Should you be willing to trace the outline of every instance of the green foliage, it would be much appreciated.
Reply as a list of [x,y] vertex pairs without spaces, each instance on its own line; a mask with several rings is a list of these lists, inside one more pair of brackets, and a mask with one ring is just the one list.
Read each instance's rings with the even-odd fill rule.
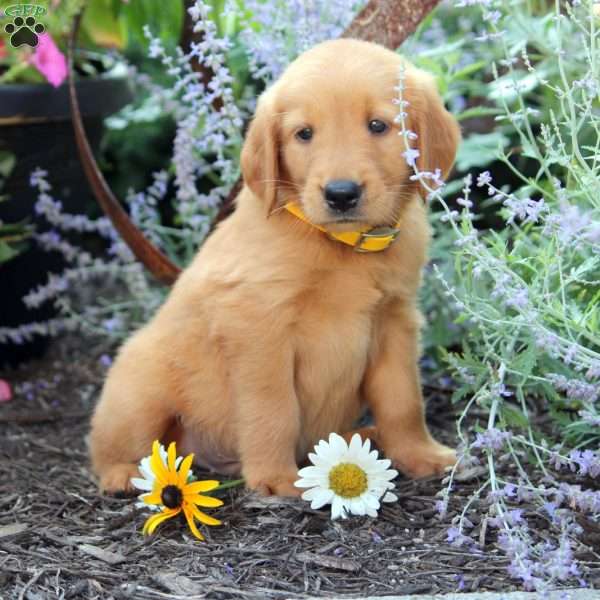
[[[27,247],[27,239],[32,235],[32,228],[24,221],[17,223],[8,224],[0,221],[0,265],[16,256]],[[13,170],[15,165],[15,158],[13,154],[4,150],[0,150],[0,191],[1,193],[5,181]],[[7,197],[0,194],[0,202],[5,201]]]
[[[559,433],[556,441],[567,446],[594,443],[598,438],[596,423],[600,393],[600,140],[599,19],[592,16],[590,1],[556,14],[554,5],[518,1],[502,7],[495,23],[485,8],[461,11],[461,18],[470,20],[476,35],[465,35],[457,22],[457,10],[442,7],[405,50],[419,55],[415,62],[435,72],[446,100],[458,115],[465,136],[457,156],[455,178],[434,204],[435,242],[432,251],[433,270],[427,276],[423,297],[430,324],[425,340],[426,349],[441,346],[441,354],[453,370],[458,387],[454,400],[462,402],[468,399],[488,408],[499,424],[536,435],[528,421],[524,398],[538,398],[548,406]],[[476,180],[485,166],[492,174]],[[421,44],[427,44],[425,52],[416,52]],[[431,44],[431,35],[444,42]],[[499,389],[508,389],[510,395],[498,394]]]
[[183,0],[171,0],[167,2],[163,0],[149,0],[126,2],[119,0],[93,0],[98,6],[96,11],[102,15],[112,14],[117,22],[126,44],[140,45],[146,47],[148,43],[144,33],[144,28],[149,27],[153,33],[157,37],[169,48],[173,49],[178,43],[183,24],[184,4]]

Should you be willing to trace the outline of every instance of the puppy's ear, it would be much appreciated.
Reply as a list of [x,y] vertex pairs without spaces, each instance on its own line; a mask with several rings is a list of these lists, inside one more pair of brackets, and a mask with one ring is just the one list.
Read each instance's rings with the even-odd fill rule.
[[[410,101],[408,111],[411,117],[411,127],[418,137],[414,143],[419,151],[419,157],[415,160],[419,171],[433,172],[437,169],[441,170],[442,178],[446,178],[452,168],[461,136],[459,125],[455,119],[445,108],[437,89],[436,83],[432,76],[421,71],[412,74]],[[429,193],[423,186],[419,184],[419,193],[425,199]],[[435,187],[434,181],[425,180],[430,187]]]
[[248,130],[241,154],[241,170],[245,184],[249,186],[253,193],[265,203],[265,209],[267,217],[271,213],[277,201],[279,172],[279,146],[278,117],[275,110],[274,93],[272,89],[266,92],[260,97],[254,117]]

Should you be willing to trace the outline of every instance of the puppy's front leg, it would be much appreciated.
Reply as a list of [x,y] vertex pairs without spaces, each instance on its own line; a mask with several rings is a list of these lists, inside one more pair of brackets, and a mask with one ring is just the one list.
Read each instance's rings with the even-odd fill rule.
[[242,354],[247,360],[239,360],[234,373],[234,385],[239,451],[242,464],[242,473],[248,487],[266,495],[297,496],[302,492],[292,485],[297,477],[296,450],[299,438],[300,422],[300,411],[294,387],[294,369],[292,351],[274,345],[270,347],[263,341],[262,347],[270,350],[260,354],[260,360],[256,360],[256,351]]
[[374,413],[379,441],[386,455],[405,473],[414,477],[422,477],[442,472],[457,461],[453,450],[435,441],[429,432],[425,422],[418,365],[419,353],[419,332],[420,316],[416,308],[398,302],[386,312],[377,329],[376,350],[365,375],[364,390],[367,401]]

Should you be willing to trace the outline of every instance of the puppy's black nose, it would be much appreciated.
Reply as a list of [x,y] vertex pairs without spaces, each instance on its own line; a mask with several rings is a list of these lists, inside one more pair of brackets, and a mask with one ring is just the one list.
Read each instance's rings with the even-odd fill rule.
[[357,206],[363,190],[359,184],[351,180],[333,180],[326,184],[324,191],[326,201],[329,206],[333,209],[340,212],[345,212]]

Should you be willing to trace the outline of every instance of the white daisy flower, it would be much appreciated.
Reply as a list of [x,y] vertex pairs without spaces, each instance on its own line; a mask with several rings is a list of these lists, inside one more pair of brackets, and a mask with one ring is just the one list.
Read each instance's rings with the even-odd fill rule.
[[[156,483],[156,476],[151,466],[151,460],[152,456],[147,456],[142,459],[137,467],[142,477],[140,478],[131,478],[132,485],[138,489],[147,493],[138,496],[140,502],[136,503],[136,507],[141,508],[148,508],[147,504],[143,502],[143,498],[147,496],[154,490]],[[161,461],[165,467],[168,463],[168,455],[167,451],[163,445],[159,444],[158,450]],[[184,457],[180,456],[176,458],[175,469],[178,469]],[[194,476],[191,468],[188,477],[188,481],[192,480]],[[153,506],[149,507],[154,510],[160,510],[160,507]]]
[[354,434],[349,445],[342,437],[335,433],[331,433],[328,442],[321,440],[315,447],[315,453],[309,453],[309,458],[313,465],[301,469],[298,473],[301,478],[294,485],[300,488],[309,488],[301,494],[303,499],[311,502],[311,508],[317,509],[331,502],[331,519],[346,518],[348,513],[376,517],[381,502],[393,502],[398,500],[396,495],[387,490],[395,488],[391,480],[397,476],[398,472],[389,468],[392,462],[387,459],[378,459],[379,453],[375,450],[370,450],[371,443],[368,438],[363,443],[358,433]]

